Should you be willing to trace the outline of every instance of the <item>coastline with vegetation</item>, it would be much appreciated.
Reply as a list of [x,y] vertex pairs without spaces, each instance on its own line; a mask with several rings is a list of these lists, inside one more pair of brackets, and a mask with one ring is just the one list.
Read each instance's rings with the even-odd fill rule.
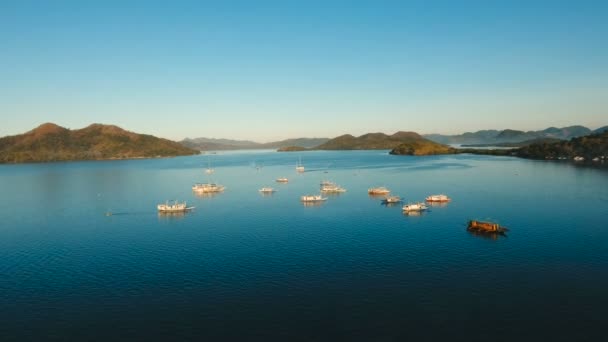
[[50,123],[46,123],[24,134],[0,138],[0,163],[24,163],[93,160],[109,160],[155,158],[182,156],[199,154],[201,152],[186,147],[174,141],[155,137],[150,135],[134,133],[113,125],[94,124],[81,129],[72,130]]
[[[469,154],[503,156],[548,160],[571,160],[579,162],[604,162],[608,157],[608,130],[601,128],[588,135],[576,137],[566,140],[545,137],[515,142],[488,144],[473,144],[454,147],[431,140],[417,133],[400,131],[391,135],[380,133],[368,133],[357,137],[347,134],[331,139],[318,138],[313,139],[305,138],[284,140],[279,145],[287,143],[292,144],[278,147],[277,152],[294,152],[328,150],[389,150],[391,155],[426,156],[430,155]],[[93,124],[85,128],[72,130],[51,123],[47,123],[23,134],[0,138],[0,163],[20,163],[88,160],[110,160],[152,158],[182,156],[199,154],[201,145],[196,148],[191,148],[192,144],[186,144],[143,134],[134,133],[113,125]],[[237,140],[215,139],[226,143],[236,144]],[[314,142],[319,144],[311,147]]]

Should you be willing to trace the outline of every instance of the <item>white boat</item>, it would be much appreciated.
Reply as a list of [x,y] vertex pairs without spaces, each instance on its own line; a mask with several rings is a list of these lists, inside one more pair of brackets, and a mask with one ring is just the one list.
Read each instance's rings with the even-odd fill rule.
[[426,201],[429,202],[447,202],[451,200],[447,195],[441,194],[437,194],[439,195],[431,195],[427,197],[426,196]]
[[276,190],[271,187],[264,187],[260,189],[259,188],[259,192],[264,193],[266,194],[275,192]]
[[301,156],[299,160],[299,161],[296,165],[296,171],[299,172],[304,172],[305,170],[305,169],[301,162]]
[[339,193],[346,192],[346,189],[343,188],[335,184],[331,184],[333,185],[323,185],[321,188],[321,192],[334,193]]
[[301,196],[300,200],[303,202],[322,202],[327,200],[327,198],[323,197],[320,195],[303,195],[305,196]]
[[403,207],[403,211],[409,212],[412,211],[424,211],[428,209],[428,208],[425,203],[419,202],[418,203],[408,204]]
[[288,179],[284,177],[280,177],[282,178],[278,178],[277,177],[276,182],[283,183],[287,183],[288,181]]
[[216,192],[221,192],[225,190],[225,187],[221,185],[213,183],[196,183],[192,188],[193,191],[200,192],[209,192],[207,193]]
[[325,180],[321,181],[320,185],[321,187],[326,186],[337,185],[333,182],[328,180]]
[[212,167],[211,169],[210,157],[208,157],[208,166],[205,170],[206,175],[207,174],[211,174],[214,173],[214,169]]
[[390,190],[385,187],[376,187],[374,188],[369,188],[368,190],[368,194],[373,195],[388,195],[390,192]]
[[401,198],[398,196],[389,196],[382,200],[383,203],[397,203],[401,202]]
[[174,203],[169,203],[169,201],[167,201],[163,204],[159,204],[158,203],[157,208],[159,212],[184,212],[188,210],[194,209],[194,207],[187,207],[187,206],[186,202],[180,203],[176,201],[172,202]]

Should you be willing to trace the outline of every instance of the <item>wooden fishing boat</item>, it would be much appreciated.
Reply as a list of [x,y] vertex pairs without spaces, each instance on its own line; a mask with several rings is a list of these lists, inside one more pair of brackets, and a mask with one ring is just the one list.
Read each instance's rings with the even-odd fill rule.
[[491,222],[474,220],[470,220],[468,223],[467,230],[474,232],[487,233],[503,234],[509,230],[508,228],[500,226],[499,224]]

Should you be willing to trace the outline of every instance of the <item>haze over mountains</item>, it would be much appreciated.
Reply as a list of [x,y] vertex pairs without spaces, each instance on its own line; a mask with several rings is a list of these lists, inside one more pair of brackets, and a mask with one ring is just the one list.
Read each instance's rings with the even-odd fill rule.
[[288,139],[274,142],[264,143],[259,143],[247,140],[216,139],[212,138],[195,138],[193,139],[187,138],[179,142],[183,145],[187,147],[204,151],[227,150],[252,149],[276,149],[293,146],[297,146],[305,148],[312,148],[327,142],[330,138],[302,138]]
[[[251,149],[278,149],[289,150],[295,147],[310,149],[365,149],[391,149],[395,147],[394,141],[399,140],[399,138],[378,133],[368,133],[357,138],[349,134],[333,138],[298,138],[266,143],[259,143],[247,140],[218,139],[208,138],[187,138],[179,142],[187,147],[203,151]],[[455,135],[429,134],[419,135],[413,132],[401,132],[397,134],[415,134],[419,137],[441,144],[484,145],[515,147],[523,146],[539,142],[548,142],[562,140],[568,140],[574,137],[579,137],[608,130],[608,125],[594,130],[582,126],[576,125],[560,128],[552,127],[537,131],[522,131],[510,129],[498,130],[483,130]]]
[[444,144],[486,144],[517,143],[527,141],[531,143],[538,139],[543,139],[547,138],[551,139],[568,140],[572,138],[588,135],[592,133],[598,133],[608,129],[608,126],[601,127],[593,131],[587,127],[577,125],[560,128],[552,127],[543,130],[535,131],[522,131],[509,129],[501,130],[482,130],[475,132],[467,132],[462,134],[456,135],[428,134],[423,136],[433,141]]

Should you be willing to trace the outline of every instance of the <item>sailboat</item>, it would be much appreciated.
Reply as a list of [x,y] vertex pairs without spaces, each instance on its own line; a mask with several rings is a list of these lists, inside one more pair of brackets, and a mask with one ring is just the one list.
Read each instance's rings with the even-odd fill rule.
[[301,162],[301,158],[300,156],[298,163],[296,165],[296,171],[299,172],[304,172],[305,170],[305,169]]
[[208,166],[205,170],[206,175],[207,174],[211,174],[214,173],[214,169],[212,167],[211,169],[210,157],[208,157]]

